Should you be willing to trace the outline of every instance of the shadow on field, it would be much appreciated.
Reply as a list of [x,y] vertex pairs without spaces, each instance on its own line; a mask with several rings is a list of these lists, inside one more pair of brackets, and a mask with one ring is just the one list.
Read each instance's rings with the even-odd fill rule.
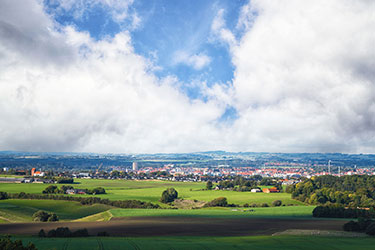
[[341,230],[345,221],[341,220],[311,220],[273,219],[260,218],[254,219],[245,218],[235,219],[200,218],[182,217],[128,217],[126,218],[117,218],[113,220],[105,222],[64,222],[42,223],[15,223],[1,224],[0,230],[0,234],[37,235],[40,229],[47,231],[59,227],[69,227],[72,231],[78,229],[87,228],[90,235],[95,235],[99,232],[107,231],[111,236],[234,236],[257,235],[268,235],[289,229],[329,230]]

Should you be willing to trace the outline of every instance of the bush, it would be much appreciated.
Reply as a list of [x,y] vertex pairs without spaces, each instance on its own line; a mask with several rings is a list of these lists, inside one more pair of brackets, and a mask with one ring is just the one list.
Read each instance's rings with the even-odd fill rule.
[[354,221],[349,221],[349,222],[344,224],[343,226],[343,230],[346,231],[352,231],[356,232],[360,231],[360,227],[358,223]]
[[89,236],[88,231],[85,227],[84,229],[79,229],[74,232],[73,231],[72,237],[87,237]]
[[56,237],[56,230],[53,229],[51,230],[47,233],[47,237]]
[[55,232],[55,237],[71,237],[72,235],[72,233],[68,227],[60,227],[56,229]]
[[[82,229],[79,229],[73,232],[72,233],[68,227],[58,227],[60,228],[50,230],[47,234],[47,237],[64,237],[62,238],[71,237],[87,237],[89,236],[88,231],[86,228]],[[44,237],[46,236],[44,231],[43,229],[38,233],[39,237]]]
[[225,197],[221,197],[217,198],[205,204],[205,207],[227,207],[228,205],[227,198]]
[[164,191],[163,192],[160,200],[162,203],[166,203],[173,202],[178,196],[178,192],[173,188],[169,188]]
[[250,204],[246,203],[242,206],[245,207],[249,207],[249,205]]
[[272,205],[275,206],[281,206],[282,205],[282,201],[280,200],[276,200],[272,202]]
[[97,236],[102,237],[106,237],[110,235],[105,231],[102,232],[98,232],[97,235]]
[[38,234],[38,237],[46,237],[46,234],[44,230],[42,229],[41,229]]
[[260,205],[262,206],[260,207],[268,207],[270,206],[266,203],[264,203]]
[[375,222],[372,223],[367,227],[365,233],[366,231],[366,234],[373,236],[375,235]]

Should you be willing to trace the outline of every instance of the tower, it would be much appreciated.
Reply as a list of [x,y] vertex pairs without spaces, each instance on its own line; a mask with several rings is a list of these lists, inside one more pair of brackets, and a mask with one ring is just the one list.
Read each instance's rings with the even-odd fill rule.
[[331,174],[330,167],[331,161],[330,159],[328,162],[328,172],[330,176]]
[[138,169],[138,167],[137,162],[133,162],[132,167],[133,171],[137,171]]

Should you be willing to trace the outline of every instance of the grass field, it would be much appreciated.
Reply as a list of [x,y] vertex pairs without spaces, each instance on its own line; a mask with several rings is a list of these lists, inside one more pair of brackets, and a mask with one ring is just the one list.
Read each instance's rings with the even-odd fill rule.
[[329,237],[317,236],[246,236],[244,237],[138,237],[116,238],[111,237],[105,238],[101,237],[83,238],[72,238],[68,239],[58,238],[34,238],[30,237],[20,238],[26,244],[30,241],[34,243],[40,250],[53,249],[81,250],[90,249],[128,249],[145,250],[150,249],[154,250],[163,249],[224,249],[228,250],[233,249],[302,249],[309,250],[322,249],[320,250],[329,249],[351,250],[354,249],[374,249],[375,239],[370,237],[362,238]]
[[243,217],[252,217],[257,218],[262,217],[285,218],[289,217],[306,219],[307,218],[312,218],[312,211],[314,208],[314,206],[294,206],[290,207],[279,207],[257,208],[236,209],[228,208],[216,208],[194,209],[186,209],[182,210],[180,209],[176,210],[172,209],[113,209],[109,210],[113,217],[128,217],[159,216],[175,216],[198,217],[230,218]]
[[[174,187],[178,192],[180,198],[193,200],[208,201],[221,196],[227,197],[229,203],[232,203],[242,205],[246,203],[252,204],[253,203],[270,203],[275,200],[281,200],[285,204],[304,205],[300,202],[292,199],[289,193],[269,193],[271,194],[261,193],[240,192],[232,191],[223,191],[219,190],[215,191],[201,190],[205,188],[205,183],[180,182],[162,181],[143,181],[121,180],[103,180],[81,179],[75,179],[80,184],[73,184],[74,187],[79,188],[86,188],[90,189],[96,187],[102,187],[106,189],[107,194],[103,195],[97,195],[97,197],[105,198],[113,200],[124,200],[133,199],[151,202],[160,204],[159,200],[162,192],[169,187]],[[40,193],[50,184],[45,184],[23,183],[19,184],[15,183],[0,183],[0,191],[15,193],[21,192],[34,193]]]
[[55,213],[59,216],[60,220],[73,220],[77,219],[98,213],[108,210],[113,207],[100,204],[95,204],[90,206],[82,205],[77,202],[66,201],[44,200],[0,200],[0,216],[3,222],[18,222],[31,221],[33,213],[39,210],[42,210]]

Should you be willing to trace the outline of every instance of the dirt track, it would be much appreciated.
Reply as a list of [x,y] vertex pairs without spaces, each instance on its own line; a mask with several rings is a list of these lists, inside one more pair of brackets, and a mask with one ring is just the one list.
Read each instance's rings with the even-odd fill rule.
[[280,219],[248,219],[244,218],[238,219],[197,218],[176,217],[130,217],[103,222],[65,222],[43,223],[18,223],[0,224],[0,234],[9,234],[36,235],[41,228],[46,231],[60,227],[68,227],[72,230],[83,228],[87,228],[90,235],[96,235],[97,232],[106,231],[112,236],[184,236],[229,236],[252,235],[268,235],[289,229],[304,229],[327,230],[342,230],[342,225],[346,222],[341,220],[302,220]]

